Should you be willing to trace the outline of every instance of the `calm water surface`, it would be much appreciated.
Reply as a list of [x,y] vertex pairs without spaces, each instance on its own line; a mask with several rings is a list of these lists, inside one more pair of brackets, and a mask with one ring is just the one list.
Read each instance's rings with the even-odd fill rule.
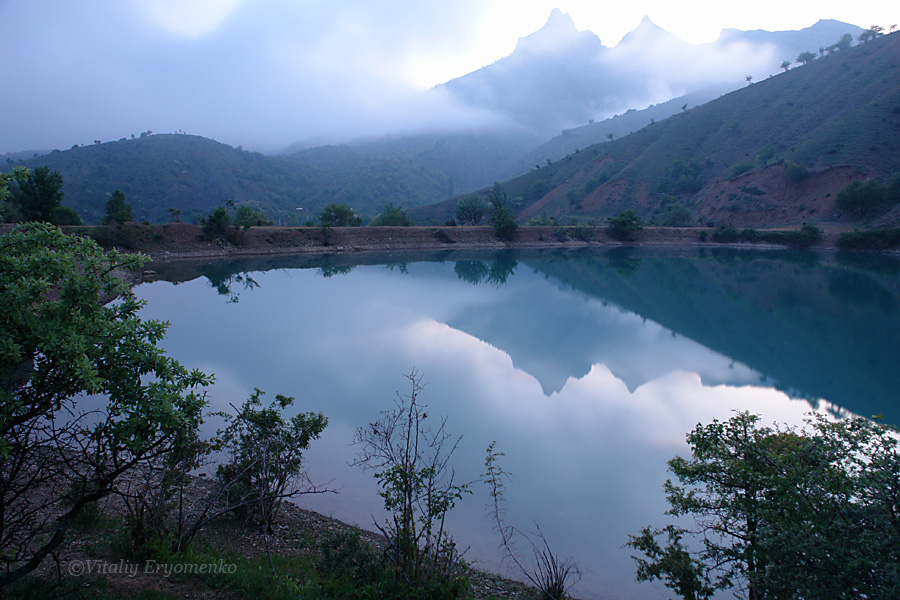
[[[669,253],[617,250],[604,252],[465,254],[363,256],[361,265],[346,257],[290,258],[154,265],[164,280],[139,286],[136,294],[149,302],[143,314],[171,322],[165,346],[182,363],[217,375],[209,397],[214,411],[242,402],[254,387],[297,397],[297,409],[325,412],[330,425],[306,456],[312,478],[340,489],[340,494],[300,498],[301,505],[369,529],[382,512],[372,476],[347,466],[356,454],[351,442],[355,428],[374,420],[406,389],[403,375],[416,368],[428,383],[422,398],[433,415],[447,415],[449,430],[464,436],[454,462],[460,480],[474,480],[481,474],[486,446],[494,439],[505,456],[501,465],[515,476],[507,488],[508,522],[528,531],[538,523],[557,553],[577,559],[585,575],[573,593],[586,598],[664,598],[664,587],[634,583],[634,564],[623,544],[644,525],[664,523],[666,460],[686,451],[685,434],[699,422],[729,418],[737,409],[761,413],[766,422],[800,424],[809,411],[884,416],[899,423],[900,264],[895,259],[783,253],[693,252]],[[498,543],[484,510],[488,495],[478,486],[452,513],[452,529],[467,558],[487,568],[500,569]]]

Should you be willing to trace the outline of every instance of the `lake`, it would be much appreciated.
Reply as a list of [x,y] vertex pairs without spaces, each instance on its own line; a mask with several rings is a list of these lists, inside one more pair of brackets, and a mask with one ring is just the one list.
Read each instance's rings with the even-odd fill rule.
[[[339,494],[300,497],[299,505],[368,528],[383,513],[372,475],[352,468],[354,431],[393,407],[396,392],[407,393],[405,374],[417,369],[427,385],[420,399],[434,416],[447,416],[447,430],[464,436],[453,460],[459,481],[476,480],[482,472],[486,446],[496,439],[504,469],[514,475],[506,490],[509,523],[532,532],[538,523],[555,552],[578,561],[585,575],[572,593],[583,598],[665,598],[664,587],[634,583],[634,564],[623,544],[643,526],[664,524],[666,461],[686,451],[685,434],[697,424],[726,419],[741,409],[762,415],[764,423],[800,424],[811,410],[842,416],[883,414],[887,422],[900,423],[900,276],[900,260],[890,257],[769,251],[701,250],[662,251],[621,248],[607,251],[461,252],[273,258],[153,264],[162,280],[136,287],[136,294],[149,302],[142,315],[171,322],[164,346],[178,361],[217,376],[208,396],[213,411],[240,404],[255,388],[296,397],[296,410],[325,412],[330,425],[305,456],[312,479],[339,489]],[[488,569],[501,570],[498,539],[485,512],[489,494],[478,484],[451,514],[451,529],[466,558]]]

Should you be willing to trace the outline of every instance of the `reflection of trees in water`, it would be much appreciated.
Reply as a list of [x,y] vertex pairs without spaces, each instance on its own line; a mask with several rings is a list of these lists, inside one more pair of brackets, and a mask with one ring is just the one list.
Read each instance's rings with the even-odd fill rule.
[[228,297],[227,303],[237,303],[241,292],[259,287],[259,283],[254,280],[248,272],[235,272],[232,265],[224,263],[219,265],[214,264],[205,269],[204,275],[209,280],[211,287],[215,288],[218,294],[224,296]]
[[639,270],[642,265],[642,258],[632,255],[630,249],[626,248],[616,248],[606,252],[606,257],[608,261],[608,266],[617,272],[620,276],[630,276]]
[[457,261],[454,268],[458,278],[463,281],[476,285],[486,283],[499,287],[507,283],[508,279],[514,272],[517,266],[517,262],[509,252],[501,252],[496,254],[494,260],[490,262],[473,260]]
[[354,268],[354,266],[329,266],[320,268],[320,272],[323,277],[328,278],[338,275],[346,275],[350,273]]
[[391,263],[384,266],[389,270],[393,271],[396,270],[403,274],[408,274],[408,263]]

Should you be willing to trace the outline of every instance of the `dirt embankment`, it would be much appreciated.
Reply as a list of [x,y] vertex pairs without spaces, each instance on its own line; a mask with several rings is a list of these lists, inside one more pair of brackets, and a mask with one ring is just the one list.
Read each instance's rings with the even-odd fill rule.
[[[154,261],[205,257],[290,254],[324,254],[404,250],[460,250],[477,249],[592,247],[638,246],[655,247],[720,246],[711,242],[712,230],[707,228],[648,228],[634,236],[634,240],[623,242],[611,238],[604,228],[519,227],[513,241],[498,240],[491,227],[349,227],[329,229],[309,228],[260,227],[241,232],[235,243],[204,240],[199,226],[179,223],[151,226],[128,222],[117,231],[99,230],[104,235],[96,236],[106,245],[149,254]],[[836,241],[843,228],[828,228],[817,248],[831,249],[836,247]]]

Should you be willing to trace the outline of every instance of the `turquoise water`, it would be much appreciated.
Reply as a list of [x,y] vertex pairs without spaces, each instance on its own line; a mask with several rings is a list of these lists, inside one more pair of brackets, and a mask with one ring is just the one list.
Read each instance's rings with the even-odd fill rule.
[[[578,560],[585,575],[573,593],[586,598],[668,598],[661,587],[634,583],[634,564],[623,545],[642,525],[663,523],[666,461],[685,450],[684,435],[699,422],[729,418],[737,409],[761,413],[765,422],[800,424],[810,410],[869,416],[880,412],[890,422],[899,422],[900,262],[890,258],[765,252],[644,252],[622,249],[606,252],[397,255],[266,259],[154,265],[163,281],[138,286],[135,293],[149,302],[143,314],[171,322],[164,346],[182,363],[217,375],[209,396],[213,410],[240,403],[255,388],[297,397],[296,409],[323,411],[331,423],[306,455],[311,478],[339,490],[338,494],[301,497],[300,505],[369,528],[382,512],[372,476],[347,466],[357,451],[350,445],[355,428],[374,420],[406,389],[403,375],[417,368],[427,385],[421,398],[434,416],[447,416],[447,429],[464,437],[453,460],[459,480],[476,480],[482,470],[485,448],[493,439],[504,454],[503,467],[515,476],[507,490],[508,522],[529,531],[538,523],[556,553]],[[488,569],[502,569],[498,541],[485,514],[486,491],[476,486],[452,514],[452,531],[467,557]]]

